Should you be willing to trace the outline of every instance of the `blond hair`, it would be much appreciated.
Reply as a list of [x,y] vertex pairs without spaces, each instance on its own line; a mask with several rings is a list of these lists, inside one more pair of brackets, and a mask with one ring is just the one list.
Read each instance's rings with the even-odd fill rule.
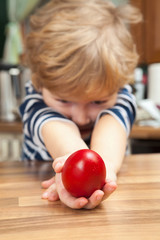
[[133,72],[138,60],[138,56],[134,42],[128,28],[128,24],[133,23],[137,23],[142,19],[139,10],[128,4],[123,6],[114,6],[111,2],[102,0],[52,0],[36,12],[31,18],[31,31],[27,38],[27,57],[29,66],[32,71],[32,80],[36,89],[39,90],[43,87],[62,97],[67,97],[71,96],[75,97],[91,99],[102,94],[111,94],[117,91],[126,83],[130,83],[133,78]]

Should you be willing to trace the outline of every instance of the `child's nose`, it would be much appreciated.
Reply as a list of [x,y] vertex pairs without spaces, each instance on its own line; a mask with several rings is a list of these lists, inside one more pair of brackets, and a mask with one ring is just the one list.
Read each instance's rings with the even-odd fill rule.
[[77,125],[82,126],[88,124],[90,122],[90,118],[89,118],[87,109],[86,109],[83,107],[79,106],[75,106],[72,110],[72,121],[74,121]]

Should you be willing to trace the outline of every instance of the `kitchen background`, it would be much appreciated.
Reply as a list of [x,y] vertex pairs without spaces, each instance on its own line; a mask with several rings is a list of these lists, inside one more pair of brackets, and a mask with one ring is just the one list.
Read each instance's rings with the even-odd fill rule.
[[[46,3],[49,0],[1,0],[0,3],[0,161],[7,160],[20,160],[22,140],[22,128],[20,120],[18,108],[25,94],[24,91],[24,84],[29,79],[30,75],[29,69],[27,69],[23,66],[24,50],[24,39],[26,34],[29,30],[29,16],[34,12],[36,8]],[[111,0],[117,5],[129,2],[141,9],[144,18],[143,22],[131,28],[132,33],[134,37],[140,57],[139,63],[135,71],[135,82],[132,87],[137,100],[138,110],[135,126],[148,126],[160,131],[160,30],[159,26],[160,20],[160,0]],[[135,136],[130,138],[130,147],[129,151],[133,153],[156,152],[160,152],[160,138],[144,139]]]

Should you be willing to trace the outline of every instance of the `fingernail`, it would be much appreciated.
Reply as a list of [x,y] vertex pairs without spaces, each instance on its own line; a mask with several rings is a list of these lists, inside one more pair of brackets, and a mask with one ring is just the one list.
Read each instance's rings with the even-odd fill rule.
[[57,171],[59,171],[60,168],[61,170],[62,164],[63,163],[57,163],[55,166],[54,170]]
[[48,197],[48,192],[45,192],[42,194],[42,198],[47,199]]
[[109,191],[112,191],[116,189],[117,187],[117,185],[115,184],[111,184],[108,188]]
[[87,204],[88,200],[87,202],[87,199],[84,200],[79,203],[80,207],[82,207]]
[[53,201],[57,198],[57,195],[54,193],[50,193],[49,198],[48,196],[48,200]]
[[99,195],[97,197],[96,195],[96,200],[99,201],[101,200],[103,196]]

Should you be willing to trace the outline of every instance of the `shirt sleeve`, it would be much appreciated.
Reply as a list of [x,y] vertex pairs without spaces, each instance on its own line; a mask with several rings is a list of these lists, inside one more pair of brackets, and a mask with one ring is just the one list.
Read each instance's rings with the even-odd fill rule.
[[31,84],[32,83],[27,83],[26,88],[26,92],[27,94],[24,100],[24,101],[20,107],[20,113],[22,118],[23,126],[23,131],[25,135],[26,140],[30,145],[37,146],[40,148],[45,150],[46,148],[44,144],[43,139],[41,132],[42,127],[46,122],[56,120],[69,122],[73,124],[73,122],[58,112],[51,108],[47,106],[43,100],[43,99],[42,95],[36,92]]
[[112,115],[114,118],[118,120],[121,125],[122,125],[126,132],[127,136],[129,136],[130,132],[136,116],[136,101],[135,97],[132,93],[132,90],[130,86],[129,85],[125,85],[124,88],[120,89],[120,90],[118,93],[118,95],[116,103],[112,108],[103,110],[100,112],[97,118],[97,122],[103,115],[108,114]]

